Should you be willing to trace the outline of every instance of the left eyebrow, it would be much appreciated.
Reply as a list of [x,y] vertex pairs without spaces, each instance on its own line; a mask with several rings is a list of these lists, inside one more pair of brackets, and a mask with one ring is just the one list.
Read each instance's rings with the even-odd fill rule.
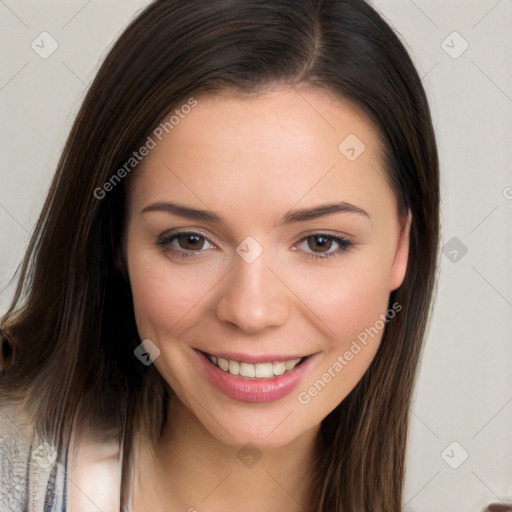
[[370,220],[371,220],[370,215],[363,209],[350,203],[344,202],[340,202],[338,203],[332,203],[311,208],[294,210],[287,213],[284,216],[277,225],[287,224],[289,223],[306,221],[337,213],[350,213],[357,214]]

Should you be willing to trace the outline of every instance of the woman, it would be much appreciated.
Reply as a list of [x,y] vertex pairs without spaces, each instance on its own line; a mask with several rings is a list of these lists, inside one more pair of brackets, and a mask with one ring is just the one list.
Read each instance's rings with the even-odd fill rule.
[[3,453],[13,463],[6,478],[9,506],[18,511],[30,506],[55,510],[315,511],[400,510],[410,399],[434,287],[438,244],[439,188],[437,149],[426,97],[416,70],[398,37],[364,0],[153,2],[122,34],[99,71],[75,122],[25,259],[13,304],[0,322],[4,330],[3,368],[0,384],[3,407]]

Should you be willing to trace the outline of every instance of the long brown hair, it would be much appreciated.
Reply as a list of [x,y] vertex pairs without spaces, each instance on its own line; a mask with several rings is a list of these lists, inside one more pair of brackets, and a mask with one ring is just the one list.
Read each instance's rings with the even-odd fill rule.
[[166,404],[171,391],[154,367],[141,365],[132,352],[140,342],[134,320],[130,288],[119,257],[125,210],[126,180],[116,181],[104,196],[98,192],[144,142],[162,117],[197,94],[219,94],[226,90],[255,93],[280,85],[308,84],[338,95],[363,111],[378,128],[383,145],[388,176],[403,209],[412,213],[408,269],[402,286],[390,295],[390,305],[397,301],[404,308],[388,325],[375,359],[357,386],[322,423],[308,511],[323,512],[395,512],[401,508],[408,421],[411,396],[434,289],[438,245],[439,199],[438,155],[427,99],[419,77],[404,46],[378,13],[363,0],[163,0],[152,3],[130,24],[113,47],[90,88],[67,141],[49,193],[22,264],[15,298],[0,323],[9,337],[13,360],[0,377],[0,397],[21,399],[41,431],[61,448],[67,442],[75,415],[95,414],[105,426],[118,426],[125,431],[125,455],[128,460],[131,440],[138,431],[156,440],[166,419]]

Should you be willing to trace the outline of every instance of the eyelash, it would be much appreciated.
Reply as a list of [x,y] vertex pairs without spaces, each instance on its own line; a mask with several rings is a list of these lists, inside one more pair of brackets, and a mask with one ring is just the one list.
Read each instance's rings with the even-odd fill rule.
[[[183,258],[194,257],[204,250],[192,251],[188,251],[184,249],[178,249],[170,244],[180,235],[196,235],[204,239],[213,245],[206,236],[198,232],[185,230],[181,231],[165,232],[158,236],[156,241],[156,245],[172,252],[176,257]],[[338,244],[339,248],[333,252],[327,253],[310,253],[306,252],[306,255],[317,260],[327,259],[333,256],[338,256],[352,248],[353,244],[349,239],[342,237],[320,232],[314,232],[300,238],[294,242],[294,244],[306,242],[309,237],[322,237]]]

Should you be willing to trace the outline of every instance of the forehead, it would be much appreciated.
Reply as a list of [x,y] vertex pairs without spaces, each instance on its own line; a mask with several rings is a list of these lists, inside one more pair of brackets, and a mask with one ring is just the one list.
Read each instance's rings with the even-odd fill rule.
[[[378,133],[369,120],[350,104],[324,91],[309,89],[281,88],[253,96],[243,96],[239,94],[220,94],[213,96],[197,96],[195,107],[181,111],[165,129],[153,132],[152,137],[156,144],[135,172],[132,197],[135,203],[175,199],[188,200],[198,206],[218,207],[241,206],[257,211],[263,205],[279,205],[281,210],[300,201],[305,208],[317,200],[332,201],[349,199],[353,201],[372,200],[367,195],[390,194],[382,162]],[[163,121],[170,119],[172,112]]]

